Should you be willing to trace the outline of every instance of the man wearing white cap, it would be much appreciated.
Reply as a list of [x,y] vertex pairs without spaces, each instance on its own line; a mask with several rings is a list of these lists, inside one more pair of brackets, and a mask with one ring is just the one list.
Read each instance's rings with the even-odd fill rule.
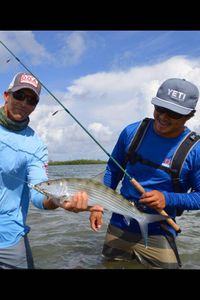
[[[172,78],[165,81],[159,88],[156,96],[151,101],[154,106],[154,119],[148,119],[128,125],[121,133],[112,153],[112,157],[121,165],[126,167],[127,172],[144,188],[145,192],[141,195],[138,191],[132,184],[127,176],[123,177],[123,173],[113,161],[109,158],[104,179],[104,184],[115,190],[119,182],[122,178],[121,194],[127,199],[134,202],[137,207],[146,213],[156,213],[156,210],[165,210],[168,215],[175,220],[176,216],[181,214],[185,210],[196,210],[200,209],[200,146],[199,137],[188,128],[185,124],[194,114],[199,95],[198,88],[192,83],[184,79]],[[181,263],[175,241],[177,233],[166,221],[150,223],[148,226],[148,244],[146,249],[142,238],[140,228],[136,220],[132,219],[129,225],[123,215],[113,213],[108,228],[103,249],[103,254],[106,259],[135,259],[148,268],[164,268],[168,269],[181,267]],[[92,212],[90,218],[92,230],[98,230],[95,226],[96,220],[100,221],[102,216],[101,212]]]
[[[49,180],[47,176],[48,156],[47,147],[33,130],[28,126],[29,122],[29,116],[35,109],[39,101],[41,89],[41,84],[32,74],[22,73],[16,74],[8,88],[4,93],[4,106],[0,108],[0,151],[1,155],[0,166],[0,269],[10,269],[17,268],[21,269],[34,268],[32,255],[27,235],[30,230],[29,226],[26,225],[26,221],[30,199],[38,209],[54,209],[58,207],[53,200],[30,188],[28,184],[34,185],[40,182]],[[77,212],[87,210],[88,195],[84,192],[79,192],[72,197],[72,201],[63,203],[62,208],[70,211]]]

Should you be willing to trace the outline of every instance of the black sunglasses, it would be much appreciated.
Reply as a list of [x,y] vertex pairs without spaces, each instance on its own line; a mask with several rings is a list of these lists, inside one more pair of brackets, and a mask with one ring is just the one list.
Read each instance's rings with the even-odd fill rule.
[[185,116],[185,115],[180,114],[165,108],[155,105],[154,104],[155,109],[157,112],[162,114],[165,113],[171,118],[174,119],[179,119]]
[[17,100],[19,101],[23,101],[26,100],[27,104],[32,105],[30,106],[35,106],[37,105],[39,101],[39,97],[35,96],[28,95],[23,92],[24,91],[19,90],[19,91],[12,92],[12,96]]

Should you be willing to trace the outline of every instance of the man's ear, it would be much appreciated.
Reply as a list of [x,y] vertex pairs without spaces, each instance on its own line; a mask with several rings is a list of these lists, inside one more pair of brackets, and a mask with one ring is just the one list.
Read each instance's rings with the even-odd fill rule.
[[8,101],[8,94],[9,94],[6,90],[4,93],[4,101],[6,105]]

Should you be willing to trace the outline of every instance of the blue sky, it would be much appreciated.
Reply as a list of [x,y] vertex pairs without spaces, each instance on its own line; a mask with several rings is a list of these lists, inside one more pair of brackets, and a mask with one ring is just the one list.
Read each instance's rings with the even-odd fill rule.
[[[151,101],[161,83],[168,78],[177,77],[184,78],[191,81],[200,87],[200,31],[138,31],[130,30],[118,31],[64,31],[0,31],[0,39],[40,80],[66,107],[110,154],[121,130],[127,125],[139,120],[146,116],[152,116],[153,108]],[[57,102],[43,89],[40,102],[36,109],[31,116],[31,125],[38,133],[48,146],[49,150],[49,159],[54,160],[83,159],[108,159],[106,155],[65,111],[61,111],[52,117],[53,112],[61,108]],[[15,74],[25,70],[9,53],[0,43],[0,81],[1,105],[3,105],[3,94]],[[198,104],[196,116],[187,123],[190,128],[200,132]]]

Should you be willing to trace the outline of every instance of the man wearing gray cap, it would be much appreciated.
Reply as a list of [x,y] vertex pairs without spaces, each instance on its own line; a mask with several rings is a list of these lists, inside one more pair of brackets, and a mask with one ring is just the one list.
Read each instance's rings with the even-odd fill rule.
[[[28,187],[48,180],[47,174],[48,158],[47,147],[33,130],[28,126],[29,122],[29,116],[35,109],[39,101],[41,89],[41,84],[32,74],[22,73],[16,74],[8,88],[4,93],[4,106],[0,108],[0,151],[1,155],[0,166],[0,269],[21,269],[34,268],[32,255],[27,235],[30,229],[26,224],[29,203],[30,199],[34,205],[40,209],[54,209],[58,207],[51,198],[47,198],[40,193]],[[70,202],[65,201],[60,207],[67,210],[75,212],[83,211],[87,209],[88,195],[84,192],[79,192],[74,195]]]
[[[154,214],[158,211],[163,210],[173,219],[185,210],[196,210],[200,209],[200,146],[199,137],[196,133],[191,131],[185,124],[190,118],[194,116],[196,106],[199,96],[198,88],[192,83],[184,79],[172,78],[165,81],[159,88],[156,95],[151,102],[154,106],[154,119],[146,118],[142,121],[128,125],[121,133],[111,155],[118,163],[126,168],[127,172],[144,188],[145,192],[141,195],[129,180],[111,159],[108,160],[104,181],[105,185],[115,189],[122,178],[122,185],[120,191],[123,196],[130,201],[134,201],[135,205],[145,213]],[[175,239],[178,233],[165,221],[157,222],[148,224],[148,243],[146,248],[142,238],[140,228],[136,220],[132,219],[129,225],[123,215],[113,213],[108,227],[103,249],[103,254],[106,259],[116,259],[127,260],[135,259],[141,264],[148,268],[164,268],[168,269],[181,267],[181,263],[176,244]],[[90,217],[91,227],[96,230],[95,223],[100,221],[102,217],[102,213],[98,212],[92,212]]]

